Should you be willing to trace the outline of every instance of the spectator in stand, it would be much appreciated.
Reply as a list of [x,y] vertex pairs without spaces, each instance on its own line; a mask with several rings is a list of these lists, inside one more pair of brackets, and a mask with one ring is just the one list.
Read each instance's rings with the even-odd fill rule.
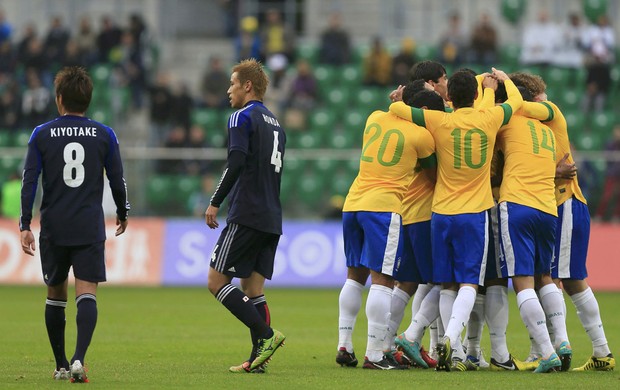
[[265,63],[265,67],[270,73],[269,93],[264,96],[264,103],[271,108],[271,112],[277,117],[282,118],[284,114],[283,110],[287,104],[287,100],[289,97],[291,78],[291,74],[287,72],[288,60],[284,54],[277,54],[270,57]]
[[141,109],[143,105],[143,95],[146,88],[146,79],[143,59],[134,35],[126,31],[122,36],[121,45],[121,63],[130,89],[132,106],[136,109]]
[[415,49],[415,41],[411,38],[406,37],[402,39],[400,51],[392,58],[392,83],[396,85],[406,85],[409,81],[409,74],[410,70],[416,62]]
[[20,87],[18,83],[13,79],[9,79],[4,87],[4,91],[0,96],[0,128],[5,129],[16,130],[19,128],[21,121],[21,100],[19,95]]
[[86,66],[80,53],[79,48],[75,40],[71,39],[68,42],[65,49],[65,53],[62,58],[60,62],[61,66]]
[[171,118],[173,105],[173,98],[170,83],[170,75],[164,71],[158,73],[154,84],[149,89],[151,130],[149,138],[149,144],[154,147],[162,146],[171,122]]
[[614,54],[615,44],[614,31],[610,24],[607,15],[601,15],[595,24],[586,29],[583,40],[583,43],[586,50],[586,55],[585,62],[587,71],[586,90],[582,104],[582,108],[586,113],[602,111],[605,107],[607,97],[611,83],[611,66],[614,61]]
[[451,65],[455,68],[458,68],[466,60],[465,56],[466,52],[467,43],[465,39],[466,35],[461,25],[461,18],[459,13],[455,12],[450,15],[449,20],[448,29],[441,35],[439,46],[439,61],[445,65]]
[[27,55],[31,41],[37,39],[37,32],[36,27],[34,23],[28,23],[24,26],[24,30],[22,38],[19,41],[17,45],[17,58],[18,62],[23,63],[24,59]]
[[43,85],[39,76],[34,69],[27,69],[26,74],[27,86],[22,95],[22,110],[23,126],[27,128],[33,128],[38,125],[47,121],[49,116],[52,99],[51,93],[49,89]]
[[328,27],[321,33],[319,53],[319,62],[323,64],[338,66],[348,64],[351,60],[351,50],[350,35],[348,31],[343,28],[342,23],[342,16],[340,12],[332,12],[329,16],[328,23]]
[[552,62],[555,55],[560,33],[558,26],[549,19],[549,15],[546,9],[540,10],[536,21],[525,26],[522,38],[520,64],[527,66],[547,66]]
[[65,50],[70,37],[70,32],[63,24],[63,19],[59,16],[54,16],[51,21],[50,28],[46,36],[44,43],[46,58],[53,64],[60,64],[65,54]]
[[203,77],[201,85],[201,102],[205,107],[221,109],[229,107],[229,102],[227,92],[230,82],[229,74],[224,69],[222,59],[217,56],[212,56],[209,60],[208,67]]
[[96,48],[97,36],[92,26],[91,19],[87,16],[83,16],[80,20],[79,29],[74,39],[77,45],[79,53],[82,63],[88,66],[92,65],[96,60],[97,55],[96,52]]
[[234,42],[237,61],[253,58],[261,61],[263,60],[262,53],[262,49],[260,37],[258,33],[258,20],[253,16],[247,16],[241,19],[239,35]]
[[[182,126],[174,126],[167,135],[166,140],[163,146],[166,148],[185,148],[187,138],[186,136],[187,130]],[[184,160],[174,160],[159,160],[159,172],[165,174],[180,174],[185,173],[185,164]]]
[[[173,101],[171,115],[171,121],[173,125],[182,127],[188,131],[191,125],[191,118],[194,105],[194,101],[187,84],[185,83],[179,83],[173,91]],[[187,139],[187,132],[186,137]]]
[[363,85],[384,87],[390,85],[392,81],[391,79],[392,59],[391,55],[385,46],[381,37],[376,36],[372,38],[371,50],[366,55],[363,60]]
[[133,37],[139,52],[143,55],[148,45],[148,31],[142,17],[138,14],[130,14],[129,20],[129,24],[128,31]]
[[[612,159],[607,161],[607,167],[605,175],[605,182],[602,195],[596,212],[596,218],[607,220],[609,215],[609,205],[611,204],[613,208],[611,215],[612,220],[620,223],[620,161]],[[606,146],[606,151],[612,153],[616,153],[620,152],[620,125],[616,125],[611,138]]]
[[284,22],[280,11],[274,8],[266,10],[264,25],[261,28],[261,39],[263,54],[266,64],[270,59],[270,57],[277,55],[284,55],[288,61],[287,65],[292,63],[295,58],[295,32]]
[[16,54],[10,41],[6,40],[1,42],[0,43],[0,73],[5,74],[12,75],[16,69],[17,59]]
[[[191,148],[205,148],[208,146],[205,138],[205,129],[198,125],[192,125],[189,130],[189,133],[187,138],[186,147]],[[208,161],[203,159],[189,159],[185,161],[185,173],[193,176],[206,174],[209,167]]]
[[[46,82],[51,82],[51,74],[48,67],[48,62],[45,56],[43,43],[40,39],[35,37],[29,40],[27,48],[19,62],[25,69],[33,69],[43,81],[45,85],[50,85]],[[21,82],[26,83],[25,79]]]
[[0,44],[4,43],[5,42],[10,42],[12,33],[12,26],[7,22],[5,14],[3,10],[0,10]]
[[559,43],[558,48],[552,62],[556,66],[574,69],[577,70],[583,67],[584,63],[584,50],[583,39],[585,31],[579,13],[573,12],[568,15],[568,20],[560,29]]
[[98,62],[107,63],[111,62],[110,53],[121,44],[122,30],[116,26],[110,16],[104,15],[101,20],[101,29],[97,37],[96,42],[98,53]]
[[474,27],[471,35],[470,50],[470,63],[479,64],[486,66],[490,66],[496,63],[497,55],[497,48],[498,40],[497,31],[494,25],[491,23],[491,19],[488,13],[484,12],[480,14],[480,18],[478,22]]
[[293,75],[288,88],[288,94],[283,98],[284,113],[283,118],[287,129],[297,130],[305,128],[307,113],[312,111],[316,107],[318,100],[318,85],[310,64],[304,59],[298,59],[296,66],[296,74]]

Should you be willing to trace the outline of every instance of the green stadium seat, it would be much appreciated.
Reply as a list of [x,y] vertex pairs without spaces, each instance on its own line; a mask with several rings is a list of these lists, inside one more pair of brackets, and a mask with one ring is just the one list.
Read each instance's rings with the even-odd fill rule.
[[349,93],[347,89],[343,88],[334,88],[327,93],[326,98],[326,102],[330,109],[335,112],[337,116],[341,116],[349,106]]
[[346,196],[348,192],[350,187],[354,180],[356,176],[351,174],[346,170],[340,170],[330,178],[330,184],[329,188],[331,192],[331,195],[337,195]]
[[336,113],[328,108],[317,108],[310,113],[308,118],[309,126],[309,131],[318,132],[327,135],[332,133],[336,125]]
[[199,125],[206,129],[219,126],[221,121],[220,115],[220,111],[215,109],[203,108],[193,110],[191,119],[193,124]]
[[571,84],[572,84],[572,70],[567,68],[551,67],[546,72],[545,82],[549,88],[553,88],[562,89]]
[[342,131],[337,131],[332,134],[328,141],[328,146],[332,148],[339,149],[348,149],[354,147],[356,143],[356,140],[358,137],[361,143],[362,133],[360,132],[353,132],[344,130]]
[[22,162],[22,158],[17,158],[4,156],[0,158],[0,170],[1,176],[7,177],[14,173],[18,173],[21,168]]
[[299,42],[296,47],[297,52],[296,52],[298,59],[303,59],[307,61],[311,64],[314,65],[318,63],[320,54],[319,48],[316,44],[312,43],[304,42]]
[[188,202],[191,195],[201,190],[201,186],[202,176],[194,176],[176,175],[171,177],[171,183],[174,189],[175,189],[172,193],[174,197],[175,204],[179,206],[185,206]]
[[354,94],[354,90],[358,88],[361,83],[362,78],[360,66],[356,65],[345,65],[340,68],[340,73],[339,77],[340,83],[343,87],[350,91],[351,94]]
[[0,147],[11,147],[12,145],[12,134],[10,130],[0,129]]
[[152,175],[147,180],[147,191],[146,195],[148,204],[151,211],[157,214],[163,213],[161,214],[169,215],[171,207],[174,207],[175,192],[178,190],[174,186],[174,178],[170,175]]
[[27,147],[29,141],[31,136],[31,132],[26,130],[21,130],[13,135],[13,146],[20,147]]
[[341,163],[341,161],[337,160],[327,157],[322,156],[313,161],[312,165],[313,169],[312,170],[318,174],[325,176],[332,176],[338,167]]
[[370,114],[370,112],[366,113],[366,111],[360,110],[350,110],[345,113],[344,118],[344,128],[346,132],[353,133],[361,133],[364,129],[368,115]]
[[105,64],[101,64],[93,67],[89,72],[92,78],[95,88],[93,89],[103,88],[108,86],[111,75],[111,67]]
[[504,66],[511,67],[509,68],[516,69],[519,65],[519,60],[521,49],[520,45],[516,44],[512,44],[508,45],[500,46],[500,51],[499,55],[500,59],[500,63]]
[[324,179],[318,174],[311,172],[305,172],[300,178],[299,176],[296,190],[297,198],[306,206],[310,208],[314,208],[318,205],[323,203],[324,193]]
[[104,124],[109,126],[113,126],[112,120],[112,116],[110,111],[107,107],[106,109],[96,109],[92,111],[89,115],[89,117],[93,120]]
[[359,89],[354,98],[354,102],[356,107],[360,110],[366,111],[366,117],[372,112],[382,107],[383,95],[384,91],[380,88],[364,87]]
[[314,75],[316,79],[320,95],[325,98],[328,96],[329,92],[333,90],[335,85],[338,85],[339,71],[336,67],[332,66],[322,65],[317,65],[314,70]]
[[590,123],[591,131],[601,135],[606,140],[611,136],[613,128],[615,124],[615,116],[614,112],[608,111],[602,112],[595,113]]
[[580,103],[581,98],[581,94],[577,90],[573,89],[568,89],[564,88],[559,90],[564,92],[558,94],[559,99],[556,99],[556,94],[552,95],[547,93],[550,100],[555,102],[556,100],[558,105],[563,111],[571,111],[578,110]]
[[308,130],[309,131],[295,131],[287,133],[287,145],[290,141],[290,146],[294,148],[298,148],[307,149],[317,148],[321,147],[322,141],[322,136],[321,132]]
[[436,60],[437,58],[437,46],[422,44],[418,44],[415,50],[415,54],[418,60]]
[[577,137],[584,133],[585,119],[584,115],[581,111],[577,110],[573,110],[565,113],[565,118],[567,122],[568,131],[571,141],[575,141]]
[[576,137],[575,144],[578,150],[591,151],[596,151],[604,149],[604,143],[605,141],[603,136],[594,132],[588,132]]

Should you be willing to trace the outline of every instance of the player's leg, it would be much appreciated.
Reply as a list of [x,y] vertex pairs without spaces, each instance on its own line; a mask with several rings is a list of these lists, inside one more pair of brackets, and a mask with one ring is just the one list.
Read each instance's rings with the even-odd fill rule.
[[[257,358],[252,362],[251,369],[261,366],[281,344],[284,340],[284,336],[279,332],[274,331],[261,316],[248,296],[238,288],[231,284],[232,277],[249,278],[255,270],[262,273],[264,277],[270,278],[273,271],[273,259],[279,237],[237,224],[229,224],[224,229],[214,249],[208,274],[208,287],[211,293],[234,315],[252,331],[258,338]],[[266,246],[270,248],[268,261],[262,272],[256,269],[259,262],[258,256]],[[276,342],[272,351],[261,354],[261,344]]]
[[600,314],[599,306],[595,296],[585,280],[564,279],[562,282],[565,289],[569,295],[576,309],[579,318],[586,332],[591,340],[593,350],[592,355],[585,364],[574,369],[576,371],[599,370],[613,370],[615,367],[615,360],[609,348]]
[[71,382],[88,382],[84,368],[85,356],[92,339],[97,322],[98,314],[96,296],[98,283],[106,281],[105,262],[105,240],[94,244],[71,248],[71,256],[75,281],[77,314],[76,315],[77,332],[76,347],[74,354],[71,360]]
[[47,285],[47,295],[45,309],[45,323],[49,340],[54,356],[56,367],[53,374],[53,378],[58,380],[69,379],[69,375],[70,365],[66,357],[65,344],[65,326],[66,322],[65,311],[67,304],[67,298],[68,274],[70,266],[70,261],[66,248],[53,245],[43,237],[40,237],[39,245],[41,252],[41,261],[44,280]]
[[471,361],[478,366],[483,368],[487,368],[488,364],[484,359],[480,346],[485,320],[485,310],[486,292],[485,288],[480,286],[468,321],[466,327],[465,341],[464,345],[467,355],[467,359]]
[[343,234],[344,246],[347,269],[347,279],[343,285],[339,295],[338,336],[339,334],[338,349],[336,357],[336,362],[344,367],[353,367],[357,366],[358,362],[354,352],[354,348],[352,340],[356,319],[361,307],[364,286],[369,276],[369,270],[365,267],[361,266],[361,259],[364,240],[364,235],[363,230],[358,220],[358,213],[354,212],[343,212]]
[[535,275],[541,286],[538,292],[540,301],[547,318],[547,322],[551,324],[551,328],[553,329],[553,338],[550,338],[562,362],[562,371],[566,371],[570,368],[570,364],[572,357],[572,350],[568,338],[566,326],[566,319],[564,298],[561,290],[559,290],[549,274]]

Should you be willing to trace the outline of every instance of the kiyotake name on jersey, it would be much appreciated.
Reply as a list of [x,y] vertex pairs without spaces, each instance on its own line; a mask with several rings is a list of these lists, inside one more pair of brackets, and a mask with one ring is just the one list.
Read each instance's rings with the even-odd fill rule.
[[97,127],[79,127],[58,127],[50,129],[50,137],[61,137],[65,136],[69,137],[74,136],[84,136],[97,137]]

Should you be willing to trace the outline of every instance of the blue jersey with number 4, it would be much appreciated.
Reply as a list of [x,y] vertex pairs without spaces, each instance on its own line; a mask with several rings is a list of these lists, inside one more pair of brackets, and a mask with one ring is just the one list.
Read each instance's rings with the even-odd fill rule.
[[20,225],[21,229],[29,229],[39,176],[42,172],[41,235],[47,238],[56,245],[68,246],[89,244],[106,240],[102,202],[104,179],[104,170],[109,180],[118,215],[121,219],[125,219],[129,208],[122,164],[117,137],[111,128],[85,117],[65,115],[35,128],[29,141],[24,171],[21,197],[22,205]]
[[286,139],[284,130],[274,115],[260,101],[250,101],[242,108],[231,115],[228,122],[228,151],[242,151],[246,156],[245,165],[229,196],[229,207],[227,223],[236,223],[262,231],[277,234],[282,234],[282,210],[280,200],[280,188]]

